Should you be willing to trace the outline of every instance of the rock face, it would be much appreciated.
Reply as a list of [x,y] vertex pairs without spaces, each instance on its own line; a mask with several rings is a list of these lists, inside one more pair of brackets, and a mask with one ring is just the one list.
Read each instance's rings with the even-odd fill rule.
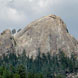
[[0,56],[5,55],[3,54],[7,55],[9,53],[15,52],[14,49],[15,51],[14,47],[15,49],[15,42],[13,38],[10,30],[8,29],[4,31],[2,31],[4,32],[0,34]]
[[22,54],[23,52],[23,50],[25,50],[27,55],[31,57],[31,56],[36,57],[38,53],[38,51],[39,49],[41,53],[43,53],[47,54],[49,52],[51,55],[59,53],[59,49],[60,49],[68,56],[69,56],[73,53],[72,52],[76,54],[78,54],[78,43],[76,39],[69,34],[68,29],[67,29],[65,24],[64,23],[61,18],[54,15],[48,15],[50,16],[42,17],[42,18],[37,20],[33,22],[27,26],[22,30],[15,34],[13,35],[15,36],[12,35],[10,30],[8,29],[4,31],[4,32],[0,34],[0,56],[2,56],[4,54],[13,53],[11,52],[15,53],[14,52],[17,54]]
[[59,48],[60,49],[64,51],[66,55],[70,56],[72,52],[77,53],[78,51],[77,45],[78,43],[76,39],[75,41],[75,38],[70,35],[67,29],[65,24],[64,23],[61,19],[61,18],[54,15],[48,15],[50,16],[42,17],[42,18],[35,21],[30,24],[24,28],[24,29],[17,33],[14,37],[16,41],[17,45],[16,49],[18,54],[20,54],[24,51],[22,50],[26,50],[27,55],[31,57],[31,56],[35,56],[34,57],[38,54],[38,49],[40,49],[40,52],[43,53],[47,53],[49,52],[50,54],[54,54],[59,52]]

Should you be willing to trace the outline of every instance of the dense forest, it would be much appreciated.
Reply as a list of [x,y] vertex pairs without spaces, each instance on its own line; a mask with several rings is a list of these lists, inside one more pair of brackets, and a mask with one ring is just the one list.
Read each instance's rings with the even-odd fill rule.
[[0,78],[66,78],[67,74],[74,73],[76,74],[78,71],[78,61],[73,53],[70,58],[65,56],[65,54],[61,51],[58,52],[60,53],[52,56],[49,54],[49,53],[45,55],[46,54],[42,54],[41,56],[40,51],[39,49],[38,54],[36,58],[36,59],[33,60],[33,59],[26,56],[26,54],[25,50],[24,50],[22,55],[16,56],[15,54],[11,53],[7,56],[4,55],[3,58],[0,59]]

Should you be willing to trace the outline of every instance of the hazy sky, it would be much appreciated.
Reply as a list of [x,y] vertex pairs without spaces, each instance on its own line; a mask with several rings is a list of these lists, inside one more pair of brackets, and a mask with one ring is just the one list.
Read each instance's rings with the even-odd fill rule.
[[28,24],[36,19],[40,18],[40,17],[52,14],[54,14],[61,17],[67,25],[68,28],[70,33],[77,38],[78,38],[78,0],[0,0],[0,32],[7,28],[13,29],[14,28],[18,29],[21,28],[25,27]]

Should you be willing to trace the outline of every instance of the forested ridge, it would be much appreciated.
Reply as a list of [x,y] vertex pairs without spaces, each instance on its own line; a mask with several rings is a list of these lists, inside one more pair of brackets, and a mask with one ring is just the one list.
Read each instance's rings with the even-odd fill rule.
[[66,56],[65,55],[62,51],[59,51],[59,54],[53,55],[52,57],[49,53],[45,54],[47,55],[43,54],[41,56],[40,51],[39,49],[36,59],[33,60],[33,57],[30,58],[26,56],[26,52],[24,50],[23,53],[24,54],[16,56],[15,54],[11,53],[7,56],[4,55],[3,58],[0,59],[0,78],[66,78],[67,75],[71,73],[73,73],[77,74],[78,72],[78,61],[73,53],[70,58]]

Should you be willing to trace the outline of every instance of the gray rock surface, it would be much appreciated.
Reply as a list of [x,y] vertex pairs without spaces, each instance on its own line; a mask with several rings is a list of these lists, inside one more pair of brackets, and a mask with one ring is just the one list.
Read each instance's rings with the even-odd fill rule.
[[5,55],[7,55],[9,53],[16,52],[14,51],[15,49],[15,43],[14,39],[11,34],[11,31],[8,29],[4,31],[0,34],[0,56]]
[[59,49],[63,50],[66,55],[69,56],[73,53],[76,53],[74,54],[78,55],[78,42],[73,36],[69,34],[68,29],[67,29],[65,24],[64,23],[61,18],[54,15],[50,15],[48,16],[43,17],[39,19],[38,19],[31,23],[23,29],[17,33],[13,35],[12,34],[10,30],[8,29],[4,31],[0,34],[0,56],[2,56],[4,54],[13,53],[11,52],[18,54],[22,54],[23,52],[23,50],[25,50],[27,55],[31,57],[31,56],[36,57],[38,53],[39,48],[40,50],[40,52],[43,53],[47,54],[49,52],[51,55],[59,53]]
[[17,45],[16,48],[17,54],[21,54],[25,48],[27,55],[31,57],[31,56],[36,57],[38,53],[38,49],[40,48],[40,52],[43,53],[48,53],[48,52],[53,55],[54,54],[58,53],[60,48],[62,50],[63,50],[66,55],[69,56],[70,56],[73,51],[75,54],[78,54],[78,49],[77,45],[78,43],[76,39],[72,36],[69,34],[68,29],[67,29],[65,24],[64,23],[61,18],[54,15],[48,15],[50,16],[46,16],[39,19],[31,23],[22,30],[15,35],[14,37],[16,41]]

